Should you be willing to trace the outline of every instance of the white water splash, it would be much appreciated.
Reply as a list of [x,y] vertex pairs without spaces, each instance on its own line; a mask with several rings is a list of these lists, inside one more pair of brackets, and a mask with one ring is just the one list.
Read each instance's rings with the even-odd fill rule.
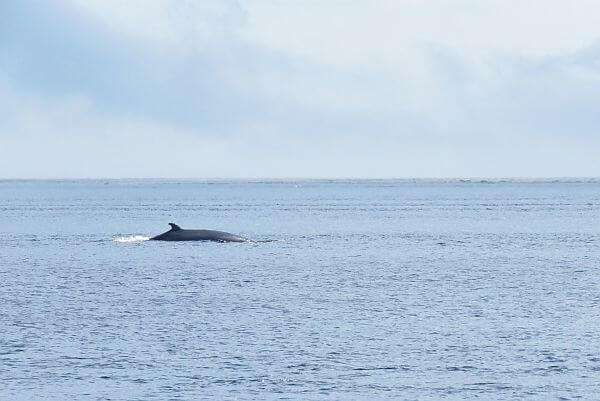
[[115,242],[127,243],[134,242],[139,242],[146,241],[150,239],[150,237],[141,235],[133,235],[131,236],[121,236],[114,239]]

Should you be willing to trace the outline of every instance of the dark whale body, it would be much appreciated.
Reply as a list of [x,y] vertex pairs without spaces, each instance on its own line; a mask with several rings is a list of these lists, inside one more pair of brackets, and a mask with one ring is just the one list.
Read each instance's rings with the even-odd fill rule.
[[151,238],[149,240],[174,241],[205,241],[228,242],[248,242],[248,239],[243,237],[222,231],[208,230],[193,230],[183,229],[176,224],[170,222],[171,230]]

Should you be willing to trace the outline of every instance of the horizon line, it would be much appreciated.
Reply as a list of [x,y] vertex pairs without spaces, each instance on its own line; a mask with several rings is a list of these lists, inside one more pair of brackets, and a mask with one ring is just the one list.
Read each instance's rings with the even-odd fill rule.
[[421,177],[309,177],[295,177],[291,176],[289,177],[0,177],[0,181],[136,181],[134,180],[143,181],[157,180],[170,181],[245,181],[249,182],[256,181],[462,181],[466,182],[471,181],[559,181],[579,180],[592,181],[600,180],[600,176],[477,176]]

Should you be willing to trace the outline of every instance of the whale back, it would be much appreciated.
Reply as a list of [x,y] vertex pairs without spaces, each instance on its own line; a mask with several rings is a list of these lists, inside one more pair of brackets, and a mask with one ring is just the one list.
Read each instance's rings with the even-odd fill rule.
[[228,242],[248,242],[248,239],[237,235],[226,232],[213,230],[197,230],[183,229],[175,223],[169,223],[171,230],[151,238],[151,240],[176,241],[205,241]]

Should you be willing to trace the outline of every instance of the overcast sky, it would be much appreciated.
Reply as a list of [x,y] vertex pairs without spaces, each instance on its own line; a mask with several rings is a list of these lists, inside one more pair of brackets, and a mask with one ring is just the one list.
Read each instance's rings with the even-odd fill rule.
[[296,1],[74,0],[34,1],[4,0],[0,1],[0,178],[146,177],[215,178],[354,177],[549,177],[600,176],[600,2],[593,0],[564,1],[492,0],[395,0],[391,1],[313,0]]

